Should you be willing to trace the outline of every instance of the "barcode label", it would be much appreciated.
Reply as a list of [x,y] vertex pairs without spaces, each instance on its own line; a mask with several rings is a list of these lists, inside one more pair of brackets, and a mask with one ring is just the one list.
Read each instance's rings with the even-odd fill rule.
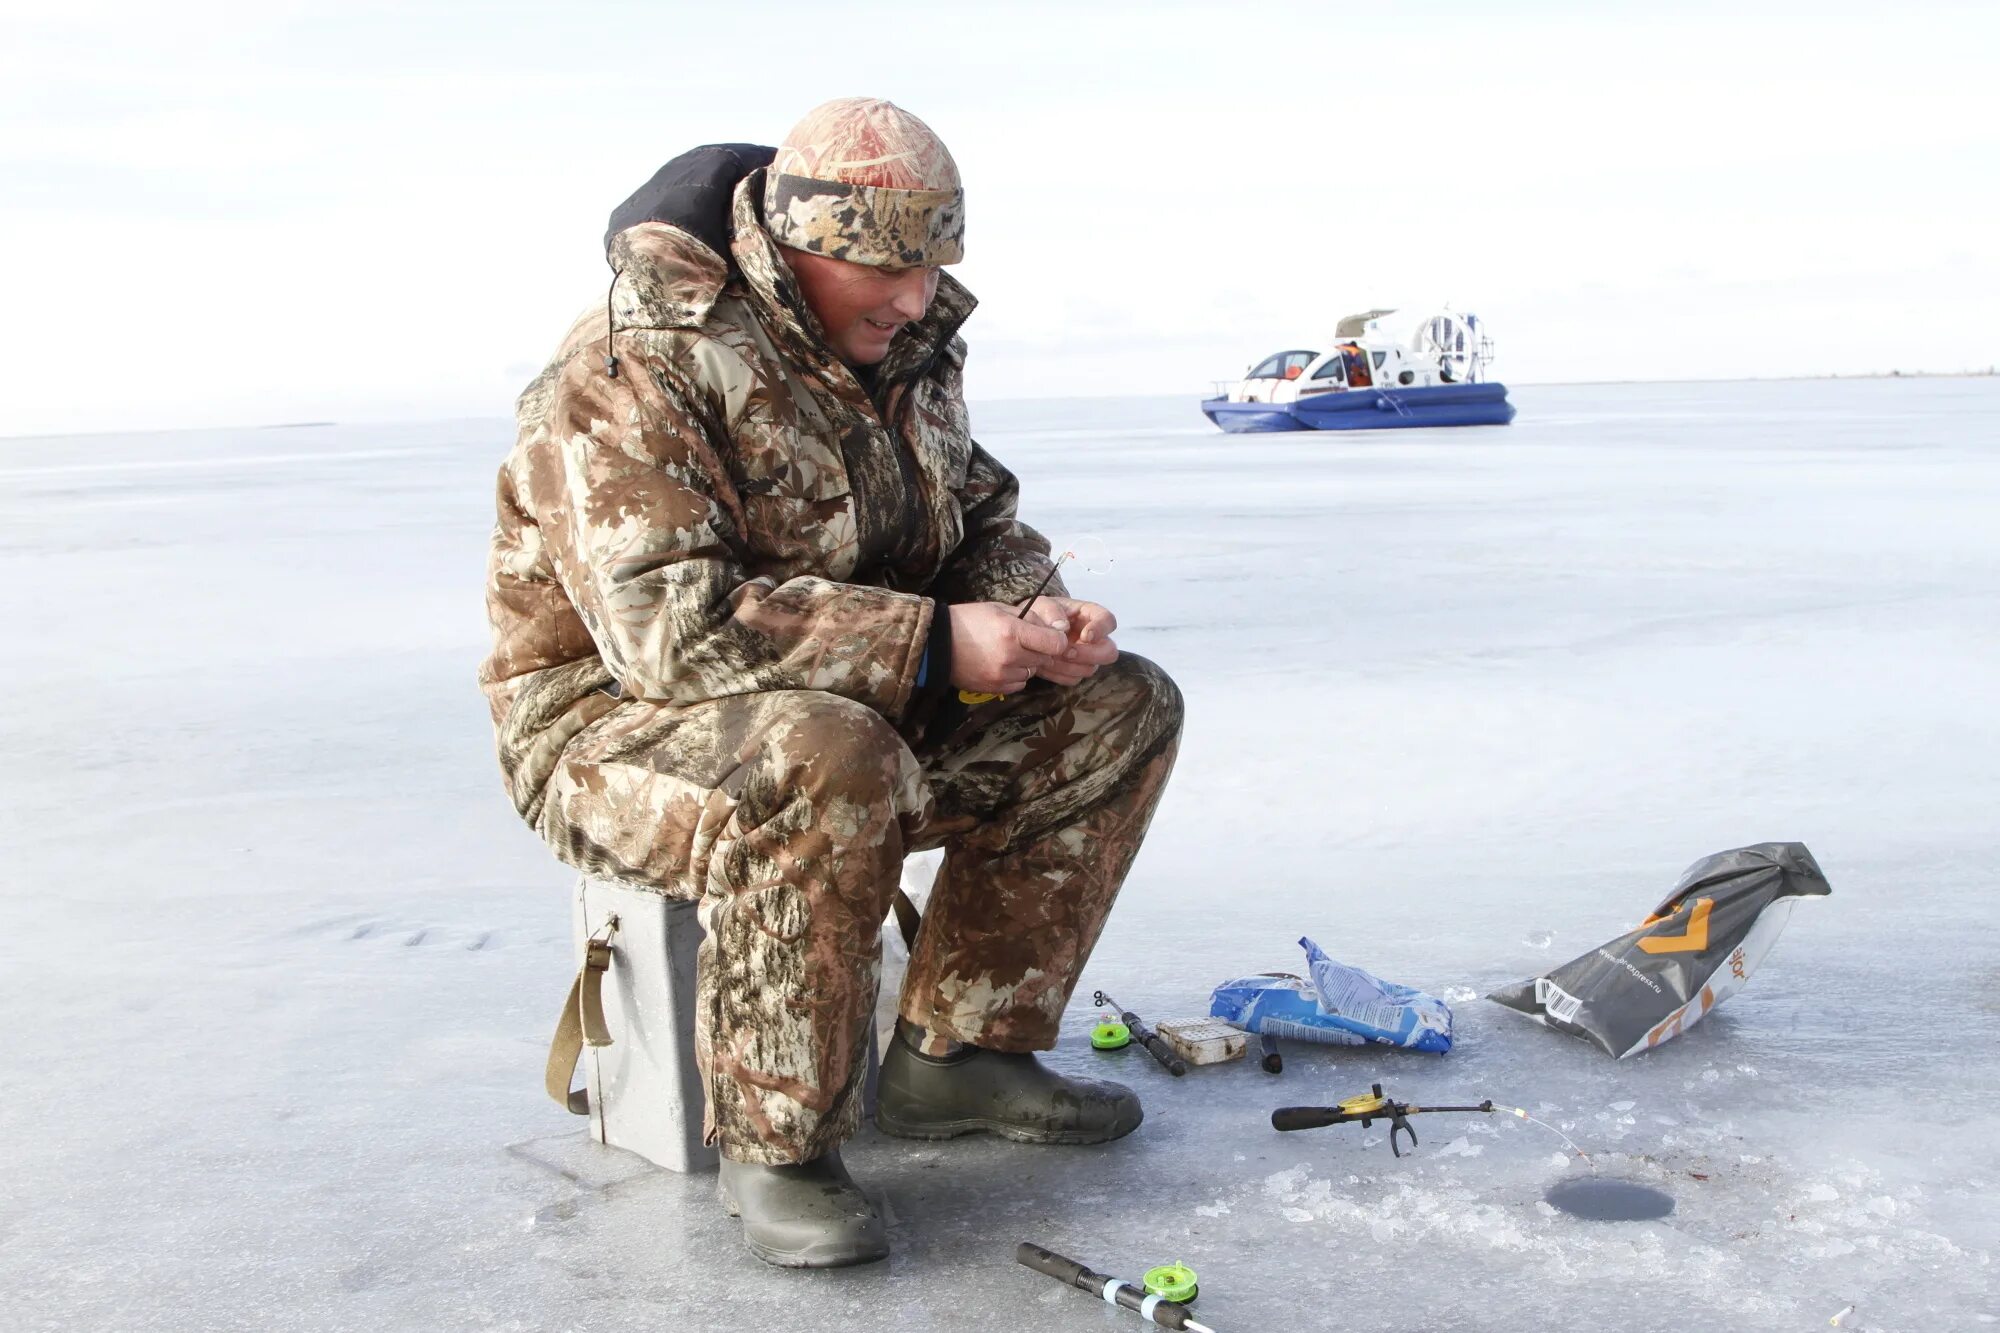
[[1347,1045],[1367,1045],[1368,1039],[1358,1034],[1341,1029],[1307,1024],[1289,1020],[1265,1018],[1260,1025],[1260,1031],[1274,1037],[1283,1037],[1324,1044]]
[[1582,999],[1565,991],[1555,983],[1545,977],[1535,980],[1535,1000],[1544,1010],[1548,1017],[1559,1022],[1573,1022],[1583,1003]]

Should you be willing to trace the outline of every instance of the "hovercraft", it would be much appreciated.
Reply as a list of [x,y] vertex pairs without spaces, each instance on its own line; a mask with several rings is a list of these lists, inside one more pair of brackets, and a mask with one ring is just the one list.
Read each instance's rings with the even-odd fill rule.
[[1202,401],[1202,410],[1217,427],[1231,433],[1304,430],[1340,430],[1508,424],[1515,414],[1503,384],[1485,379],[1494,345],[1476,316],[1444,310],[1422,322],[1407,343],[1382,334],[1378,323],[1395,310],[1377,309],[1345,317],[1337,323],[1332,350],[1293,349],[1280,351],[1251,367],[1240,381],[1218,383],[1218,393]]

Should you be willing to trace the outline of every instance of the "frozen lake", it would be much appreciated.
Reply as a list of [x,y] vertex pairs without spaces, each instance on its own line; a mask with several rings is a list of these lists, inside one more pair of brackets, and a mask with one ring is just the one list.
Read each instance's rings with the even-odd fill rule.
[[[1199,1317],[1222,1333],[1304,1329],[1812,1329],[1919,1330],[1995,1324],[2000,1231],[2000,948],[2000,380],[1529,387],[1510,429],[1246,438],[1213,433],[1190,399],[988,404],[973,413],[981,439],[1023,477],[1026,516],[1061,544],[1094,535],[1116,563],[1075,586],[1120,613],[1122,644],[1166,665],[1186,690],[1190,722],[1175,782],[1086,978],[1153,1019],[1205,1012],[1209,986],[1245,972],[1302,969],[1297,936],[1398,982],[1481,991],[1544,970],[1634,926],[1693,859],[1751,841],[1807,842],[1835,891],[1805,903],[1750,986],[1682,1040],[1623,1063],[1484,1002],[1456,1003],[1458,1047],[1444,1056],[1290,1048],[1282,1077],[1241,1063],[1170,1080],[1135,1049],[1097,1056],[1073,1007],[1059,1062],[1133,1082],[1149,1110],[1140,1132],[1104,1149],[1036,1149],[977,1139],[916,1146],[864,1131],[848,1160],[888,1201],[897,1253],[889,1264],[823,1276],[772,1272],[746,1253],[703,1177],[674,1177],[596,1145],[540,1091],[544,1047],[571,971],[565,873],[505,805],[472,672],[486,645],[480,577],[504,422],[0,440],[1,742],[0,1295],[13,1329],[1140,1328],[1138,1321],[1013,1264],[1024,1238],[1121,1276],[1179,1259],[1202,1274]],[[1542,1191],[1581,1169],[1538,1127],[1490,1117],[1419,1120],[1422,1148],[1399,1162],[1375,1127],[1274,1134],[1272,1106],[1338,1100],[1378,1080],[1409,1100],[1511,1102],[1565,1127],[1605,1173],[1657,1185],[1679,1202],[1663,1221],[1595,1224],[1550,1212]]]

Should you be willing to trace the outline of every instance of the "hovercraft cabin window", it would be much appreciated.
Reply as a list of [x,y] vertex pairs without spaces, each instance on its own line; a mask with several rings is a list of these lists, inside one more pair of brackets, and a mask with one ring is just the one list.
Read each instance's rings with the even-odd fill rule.
[[1259,363],[1246,374],[1245,379],[1296,379],[1312,361],[1316,359],[1318,354],[1307,350],[1289,350],[1274,355]]

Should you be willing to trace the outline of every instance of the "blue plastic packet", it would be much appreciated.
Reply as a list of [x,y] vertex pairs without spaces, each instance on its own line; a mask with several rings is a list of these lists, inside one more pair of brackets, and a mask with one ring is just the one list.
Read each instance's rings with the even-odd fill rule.
[[1294,976],[1268,974],[1237,979],[1218,986],[1212,994],[1211,1015],[1248,1031],[1325,1044],[1381,1044],[1440,1053],[1450,1050],[1452,1018],[1449,1007],[1436,997],[1410,987],[1387,982],[1330,958],[1310,938],[1302,938],[1312,982]]

